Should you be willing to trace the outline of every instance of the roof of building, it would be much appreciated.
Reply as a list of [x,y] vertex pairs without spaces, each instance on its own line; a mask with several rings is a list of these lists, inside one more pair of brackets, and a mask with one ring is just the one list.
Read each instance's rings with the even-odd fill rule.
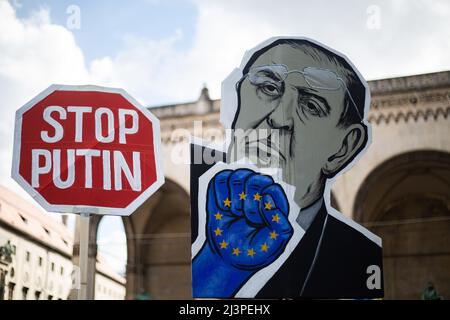
[[47,246],[56,250],[68,256],[72,256],[73,239],[73,235],[67,227],[54,219],[35,206],[12,191],[5,187],[0,185],[0,221],[8,225],[12,228],[33,238]]
[[[0,223],[4,223],[13,229],[34,239],[46,246],[55,250],[71,258],[73,251],[73,235],[67,226],[53,218],[14,192],[5,187],[0,184]],[[96,267],[98,272],[124,285],[126,280],[111,268],[104,258],[98,252]]]
[[106,262],[105,258],[99,253],[97,253],[97,257],[96,268],[98,272],[119,283],[123,285],[125,285],[126,281],[125,278],[112,269],[110,265]]

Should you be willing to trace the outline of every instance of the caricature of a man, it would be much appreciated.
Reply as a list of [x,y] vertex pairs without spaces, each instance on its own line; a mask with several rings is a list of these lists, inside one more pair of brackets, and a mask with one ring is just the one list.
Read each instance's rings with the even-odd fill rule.
[[[383,296],[382,277],[375,286],[368,283],[369,270],[381,270],[382,252],[380,239],[327,206],[324,199],[327,183],[349,165],[368,144],[368,128],[364,118],[368,101],[367,87],[355,68],[343,57],[311,40],[278,38],[254,53],[242,70],[242,76],[236,85],[238,106],[232,125],[236,134],[230,144],[227,157],[230,163],[244,156],[257,156],[260,166],[281,168],[285,182],[296,187],[294,200],[301,209],[296,221],[306,233],[282,265],[254,296],[260,298],[301,297],[370,298]],[[277,141],[272,141],[271,135],[257,134],[260,132],[277,132]]]

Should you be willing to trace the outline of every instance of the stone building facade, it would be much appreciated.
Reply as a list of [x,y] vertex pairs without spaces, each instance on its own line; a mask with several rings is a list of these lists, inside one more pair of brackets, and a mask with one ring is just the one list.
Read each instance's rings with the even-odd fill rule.
[[[76,277],[73,273],[74,267],[72,262],[73,242],[73,234],[66,225],[55,220],[15,193],[0,185],[0,247],[7,244],[11,249],[10,259],[6,259],[2,254],[0,258],[0,299],[13,300],[66,300],[73,290]],[[96,278],[95,299],[123,300],[125,296],[125,279],[112,270],[99,255],[96,260],[97,269]]]
[[[384,276],[386,299],[405,298],[418,299],[429,282],[445,297],[450,298],[450,71],[443,72],[369,81],[372,101],[369,117],[372,127],[372,145],[354,168],[338,178],[332,189],[332,204],[347,216],[356,220],[382,237],[384,250]],[[123,219],[127,238],[128,253],[127,272],[127,298],[133,298],[140,293],[146,293],[153,298],[190,298],[190,229],[189,206],[189,134],[208,140],[214,138],[219,144],[224,139],[222,126],[219,122],[220,101],[209,98],[207,89],[203,89],[198,100],[190,103],[163,106],[151,108],[152,112],[161,120],[164,165],[166,184],[131,216]],[[92,219],[92,236],[94,240],[100,218]],[[91,259],[96,255],[94,247]]]

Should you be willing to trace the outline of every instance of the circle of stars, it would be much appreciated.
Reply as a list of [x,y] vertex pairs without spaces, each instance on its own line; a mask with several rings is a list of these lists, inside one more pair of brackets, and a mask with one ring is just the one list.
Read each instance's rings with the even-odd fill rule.
[[[257,255],[257,251],[253,248],[249,248],[243,251],[238,247],[231,247],[232,251],[232,255],[238,257],[244,254],[248,257],[253,258]],[[270,248],[266,241],[260,245],[259,251],[264,253],[268,252],[269,248]],[[277,240],[279,234],[274,230],[268,233],[268,238],[271,240]],[[227,250],[230,244],[223,239],[219,244],[220,250]],[[223,237],[223,231],[218,225],[214,232],[215,237]],[[266,201],[268,202],[263,203],[264,209],[269,211],[273,209],[273,205],[270,201]],[[280,221],[280,216],[278,214],[272,215],[272,222],[279,223]],[[253,195],[253,201],[261,201],[262,197],[258,192]],[[216,222],[222,220],[223,214],[218,212],[214,215]],[[247,195],[243,190],[239,195],[239,200],[247,200]],[[231,207],[231,200],[228,198],[222,201],[225,207]]]

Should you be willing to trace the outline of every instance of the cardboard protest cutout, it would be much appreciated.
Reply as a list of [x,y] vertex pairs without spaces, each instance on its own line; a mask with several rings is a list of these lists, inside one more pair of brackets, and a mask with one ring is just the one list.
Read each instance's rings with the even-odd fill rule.
[[[325,298],[375,298],[383,296],[382,261],[381,239],[330,206],[330,188],[336,176],[349,169],[367,148],[371,141],[371,132],[367,117],[370,101],[370,95],[367,83],[350,61],[343,55],[311,39],[278,37],[270,39],[245,54],[240,68],[234,70],[222,85],[221,123],[233,131],[226,153],[194,143],[191,147],[192,156],[191,173],[192,235],[192,284],[194,297],[291,298],[302,297]],[[199,153],[202,160],[205,154],[212,154],[216,162],[196,161]]]

